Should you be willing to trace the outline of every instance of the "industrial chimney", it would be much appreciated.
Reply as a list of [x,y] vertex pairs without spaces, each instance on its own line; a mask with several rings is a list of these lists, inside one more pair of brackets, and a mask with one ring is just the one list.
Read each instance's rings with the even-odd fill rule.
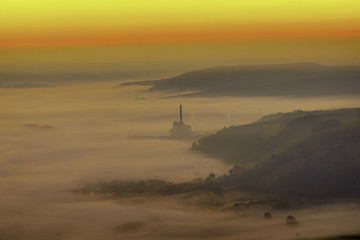
[[182,105],[180,105],[180,123],[183,123],[182,118]]
[[180,105],[180,121],[178,122],[173,122],[173,127],[174,128],[170,129],[170,137],[175,138],[187,138],[192,136],[191,126],[187,125],[183,122],[182,113],[182,105]]

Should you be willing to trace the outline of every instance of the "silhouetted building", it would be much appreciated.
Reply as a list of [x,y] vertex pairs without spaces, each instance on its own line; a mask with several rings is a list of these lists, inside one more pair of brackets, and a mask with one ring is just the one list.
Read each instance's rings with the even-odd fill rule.
[[189,137],[192,135],[191,126],[189,125],[185,125],[185,124],[182,119],[182,105],[180,105],[180,121],[178,122],[173,122],[173,127],[174,128],[170,129],[170,137],[177,138],[184,138]]

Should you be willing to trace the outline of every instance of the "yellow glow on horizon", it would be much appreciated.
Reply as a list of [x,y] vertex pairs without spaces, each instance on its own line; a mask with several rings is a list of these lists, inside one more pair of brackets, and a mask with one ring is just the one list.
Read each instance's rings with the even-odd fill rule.
[[79,24],[89,26],[123,26],[127,27],[161,25],[186,24],[222,23],[247,22],[265,22],[304,21],[338,19],[359,19],[360,5],[359,0],[270,0],[259,0],[249,1],[227,0],[222,1],[214,0],[186,0],[178,1],[156,0],[104,0],[100,1],[90,0],[38,0],[34,1],[22,0],[3,0],[0,12],[2,25],[7,26],[51,28],[53,26],[63,26],[70,27]]
[[24,0],[3,0],[0,9],[0,45],[8,45],[75,44],[144,42],[195,40],[215,40],[222,36],[226,39],[233,39],[253,37],[276,37],[323,36],[360,36],[360,0],[258,0],[250,1],[228,0],[221,1],[215,0],[186,0],[178,1],[156,0],[104,0],[100,1],[90,0],[38,0],[34,1]]

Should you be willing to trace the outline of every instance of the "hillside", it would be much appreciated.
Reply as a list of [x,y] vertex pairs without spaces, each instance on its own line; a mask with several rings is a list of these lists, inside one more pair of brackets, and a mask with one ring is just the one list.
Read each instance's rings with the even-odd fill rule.
[[286,150],[302,141],[309,141],[316,137],[324,134],[349,128],[356,128],[360,122],[360,114],[358,109],[341,109],[339,110],[306,112],[298,110],[290,113],[279,113],[266,116],[253,123],[245,125],[233,126],[223,129],[212,135],[199,139],[198,143],[193,144],[193,149],[225,160],[234,163],[259,161],[267,159],[272,155],[282,154]]
[[308,96],[331,95],[357,95],[360,91],[360,67],[354,66],[327,66],[311,63],[294,63],[290,64],[254,65],[229,66],[209,68],[186,73],[170,78],[161,80],[130,82],[122,84],[122,86],[131,85],[147,85],[151,86],[149,91],[168,91],[173,93],[173,96],[204,96],[208,97],[217,96]]
[[244,190],[255,191],[263,193],[274,193],[287,195],[315,197],[347,197],[360,196],[360,178],[358,174],[360,170],[360,114],[359,109],[342,109],[340,110],[304,112],[298,111],[290,113],[267,116],[252,124],[231,127],[222,130],[213,135],[200,139],[198,143],[193,145],[193,149],[223,159],[228,162],[238,164],[246,169],[239,174],[223,179],[233,187]]

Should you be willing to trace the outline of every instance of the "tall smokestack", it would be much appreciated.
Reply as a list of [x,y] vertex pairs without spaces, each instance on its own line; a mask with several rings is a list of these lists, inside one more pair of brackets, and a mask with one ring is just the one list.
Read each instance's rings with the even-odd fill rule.
[[184,122],[182,120],[182,105],[180,105],[180,123]]

